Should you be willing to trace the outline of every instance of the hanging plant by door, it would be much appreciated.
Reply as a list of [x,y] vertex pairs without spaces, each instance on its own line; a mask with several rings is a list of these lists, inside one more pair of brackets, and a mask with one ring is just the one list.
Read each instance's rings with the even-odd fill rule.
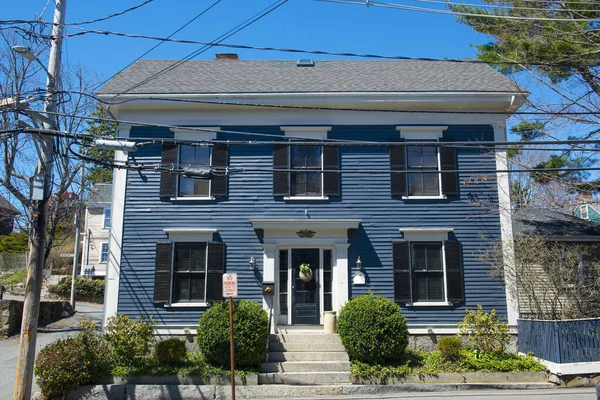
[[313,278],[313,272],[308,263],[303,263],[298,267],[299,269],[299,276],[302,281],[306,283],[311,281]]

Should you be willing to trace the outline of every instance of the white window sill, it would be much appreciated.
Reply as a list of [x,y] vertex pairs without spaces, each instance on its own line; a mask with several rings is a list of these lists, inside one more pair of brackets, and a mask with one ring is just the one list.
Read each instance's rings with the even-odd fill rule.
[[172,303],[174,304],[164,305],[164,308],[191,308],[208,307],[208,303]]
[[188,197],[175,197],[169,199],[172,201],[208,201],[215,200],[215,197],[211,196],[192,196]]
[[437,306],[449,306],[453,305],[449,302],[414,302],[416,303],[412,303],[410,306],[418,307]]
[[320,201],[327,200],[330,198],[327,196],[287,196],[282,199],[286,200],[295,201],[293,200],[300,201],[308,201],[312,200],[315,201]]
[[447,196],[445,195],[438,195],[434,196],[402,196],[401,198],[404,200],[424,200],[447,199]]

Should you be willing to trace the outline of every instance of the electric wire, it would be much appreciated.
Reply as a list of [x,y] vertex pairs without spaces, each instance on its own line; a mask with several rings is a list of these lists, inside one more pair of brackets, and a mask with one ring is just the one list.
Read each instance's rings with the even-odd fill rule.
[[[458,3],[449,1],[435,0],[411,0],[416,2],[423,3],[437,4],[449,6],[466,6],[481,9],[490,8],[500,10],[524,10],[529,11],[552,12],[569,12],[573,13],[590,12],[600,12],[600,9],[591,10],[579,9],[557,8],[524,7],[518,6],[502,5],[483,3],[479,4],[469,3]],[[542,4],[554,5],[556,2],[544,3]],[[597,3],[593,3],[593,5],[600,5]]]
[[124,10],[110,15],[92,20],[79,22],[75,22],[66,24],[64,24],[65,26],[78,25],[83,25],[90,24],[107,20],[127,13],[133,11],[146,5],[154,1],[155,0],[146,0],[146,1]]
[[563,22],[599,22],[600,18],[555,18],[533,17],[514,16],[510,15],[484,14],[470,13],[445,10],[420,7],[404,5],[393,3],[370,1],[367,3],[355,0],[315,0],[313,1],[323,2],[366,6],[370,6],[419,12],[449,15],[497,19],[504,19],[526,21],[540,21]]
[[161,45],[166,41],[171,38],[203,15],[222,1],[223,0],[217,0],[195,16],[183,25],[177,29],[168,36],[163,40],[158,43],[124,67],[102,82],[94,86],[92,90],[96,90],[98,88],[102,86],[114,77],[140,59],[147,55]]

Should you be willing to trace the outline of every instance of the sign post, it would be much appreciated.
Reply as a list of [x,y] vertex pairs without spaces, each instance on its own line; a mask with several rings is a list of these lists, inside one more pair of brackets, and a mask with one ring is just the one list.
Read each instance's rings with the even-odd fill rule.
[[230,347],[230,363],[231,385],[231,399],[235,400],[235,387],[234,346],[233,316],[233,298],[238,296],[237,274],[233,273],[234,274],[223,274],[223,298],[229,298],[229,313]]

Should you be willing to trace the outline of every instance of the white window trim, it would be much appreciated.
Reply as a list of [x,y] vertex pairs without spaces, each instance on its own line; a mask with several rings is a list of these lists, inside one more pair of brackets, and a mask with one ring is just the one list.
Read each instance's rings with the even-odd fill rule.
[[405,239],[409,244],[409,248],[411,260],[411,280],[413,275],[412,266],[412,249],[411,242],[440,242],[442,255],[444,287],[444,301],[415,301],[408,306],[413,307],[448,306],[453,305],[448,300],[447,285],[447,266],[444,241],[448,239],[448,234],[454,231],[454,229],[449,227],[431,228],[406,227],[399,229]]
[[[105,264],[108,262],[109,254],[109,249],[108,242],[101,242],[99,250],[99,263],[101,264]],[[102,255],[103,251],[102,250],[104,246],[105,244],[107,249],[106,254],[106,260],[103,261],[102,259]]]
[[164,308],[197,308],[208,307],[210,303],[202,302],[195,303],[193,302],[187,302],[185,303],[176,303],[166,304],[165,303]]
[[[220,127],[198,127],[208,131],[200,131],[182,128],[172,128],[171,130],[174,134],[174,139],[187,140],[210,141],[215,140],[220,129]],[[209,180],[209,196],[179,196],[179,187],[180,177],[177,175],[176,192],[176,196],[169,199],[172,201],[210,201],[215,200],[215,197],[210,195],[212,191],[212,182]],[[177,147],[177,164],[179,165],[180,154],[181,150],[180,146]],[[209,152],[209,165],[212,165],[212,149]]]
[[208,241],[192,241],[192,243],[205,243],[205,251],[204,274],[205,278],[204,285],[204,301],[190,301],[174,302],[174,279],[176,274],[175,267],[175,247],[177,243],[189,243],[189,241],[182,237],[185,240],[171,240],[171,279],[169,303],[164,305],[164,307],[186,308],[193,307],[201,307],[207,304],[206,300],[208,269]]
[[[109,207],[105,207],[103,210],[103,229],[109,229],[110,227],[111,220],[112,216],[111,208]],[[108,226],[106,223],[106,216],[107,210],[110,214],[108,220]]]
[[[284,132],[285,137],[290,138],[313,140],[318,139],[326,139],[332,128],[331,126],[283,126],[279,128]],[[292,200],[315,201],[329,200],[329,197],[323,194],[324,186],[324,174],[321,173],[321,196],[308,196],[304,195],[296,196],[284,196],[284,201]],[[323,147],[321,144],[321,171],[324,169],[324,156]],[[291,187],[290,176],[292,175],[288,173],[288,187]],[[291,158],[291,151],[288,155],[290,162]],[[289,142],[292,147],[294,142]]]
[[[582,219],[589,219],[589,208],[588,204],[584,204],[580,206],[580,214]],[[584,214],[584,209],[585,211],[585,217]]]
[[400,137],[407,140],[426,140],[439,139],[443,137],[443,132],[447,130],[449,126],[396,126],[396,131],[400,132]]
[[166,228],[162,230],[169,236],[169,241],[174,242],[184,242],[193,243],[208,242],[213,241],[213,235],[219,231],[215,228]]

